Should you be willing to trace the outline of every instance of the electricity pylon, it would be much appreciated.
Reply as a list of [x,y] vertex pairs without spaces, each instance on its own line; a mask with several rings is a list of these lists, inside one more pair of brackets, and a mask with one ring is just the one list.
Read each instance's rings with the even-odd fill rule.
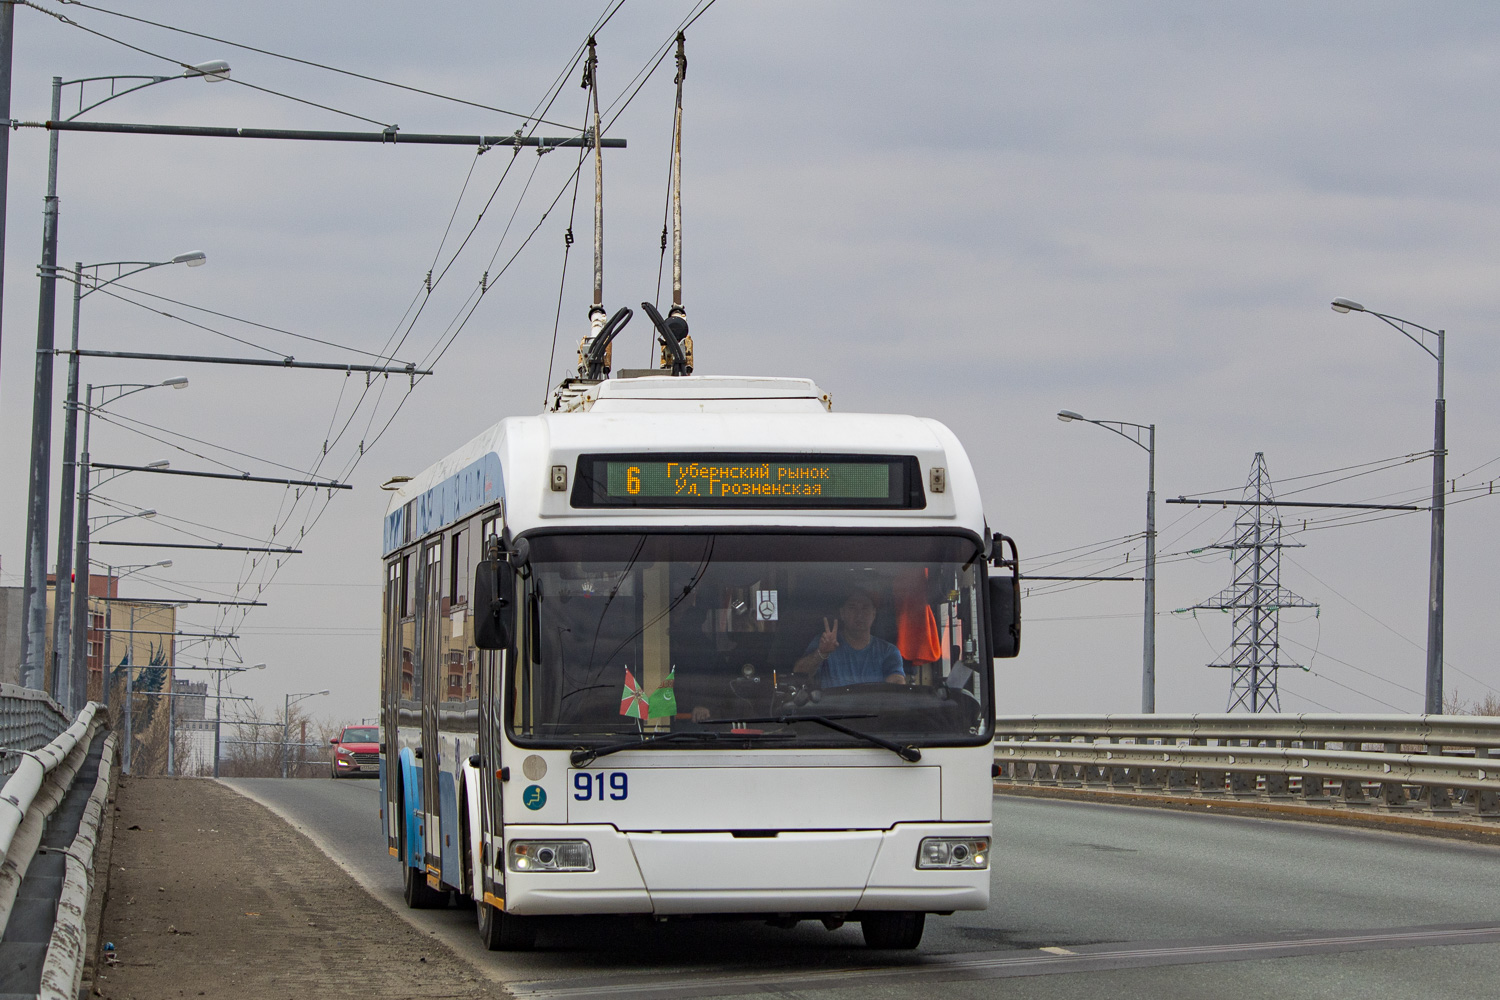
[[1285,668],[1300,668],[1299,664],[1281,661],[1279,643],[1279,611],[1284,608],[1317,608],[1317,604],[1306,600],[1280,586],[1279,579],[1282,547],[1302,547],[1281,542],[1281,523],[1274,506],[1263,506],[1274,498],[1264,453],[1256,452],[1244,494],[1247,504],[1236,519],[1234,542],[1216,546],[1233,552],[1233,580],[1229,587],[1193,608],[1233,611],[1231,654],[1228,661],[1207,666],[1230,670],[1231,683],[1227,710],[1280,711],[1277,672]]

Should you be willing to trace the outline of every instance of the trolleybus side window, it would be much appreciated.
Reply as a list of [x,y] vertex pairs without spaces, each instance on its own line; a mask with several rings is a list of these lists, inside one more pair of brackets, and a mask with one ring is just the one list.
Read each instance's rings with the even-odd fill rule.
[[[980,619],[985,566],[974,539],[960,535],[655,534],[532,535],[526,594],[528,653],[519,661],[507,719],[518,741],[573,745],[682,731],[662,748],[695,746],[691,733],[724,734],[735,720],[811,716],[859,718],[849,724],[869,733],[928,744],[963,745],[986,742],[993,713],[990,666]],[[857,744],[857,739],[823,726],[759,724],[751,734],[807,746]],[[835,620],[855,592],[875,607],[837,631]],[[814,655],[825,632],[839,631],[827,664]],[[874,674],[859,666],[866,658],[880,662]]]
[[399,563],[399,616],[404,619],[411,615],[411,589],[412,583],[410,569],[411,558],[409,554],[401,557]]
[[[478,681],[479,653],[474,644],[473,620],[467,598],[470,581],[464,578],[470,564],[470,541],[475,532],[465,527],[455,529],[449,541],[448,617],[438,624],[446,640],[446,649],[442,658],[443,674],[439,689],[439,720],[441,729],[459,732],[475,732],[478,725]],[[459,576],[454,579],[454,567]]]
[[450,545],[449,588],[450,605],[466,604],[471,578],[468,543],[470,532],[463,529],[454,530]]

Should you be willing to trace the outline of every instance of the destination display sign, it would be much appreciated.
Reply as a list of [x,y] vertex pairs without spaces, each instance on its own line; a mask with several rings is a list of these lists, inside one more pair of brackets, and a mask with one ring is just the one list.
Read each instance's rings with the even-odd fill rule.
[[648,455],[594,455],[581,457],[572,497],[574,507],[859,508],[918,508],[925,507],[915,458],[903,456],[710,455],[676,455],[656,453]]

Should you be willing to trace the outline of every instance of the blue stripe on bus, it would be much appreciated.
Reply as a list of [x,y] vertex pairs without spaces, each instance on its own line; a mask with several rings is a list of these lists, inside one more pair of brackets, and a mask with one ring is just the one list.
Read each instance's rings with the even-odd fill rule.
[[[409,503],[387,515],[383,526],[383,553],[389,554],[402,546],[409,539],[416,539],[454,523],[464,516],[505,496],[503,472],[498,454],[489,452],[463,469],[427,490]],[[413,514],[409,533],[405,521],[408,509]]]
[[425,869],[424,855],[425,851],[423,831],[424,822],[422,808],[422,768],[414,760],[410,747],[400,749],[400,759],[403,789],[403,806],[405,813],[405,842],[402,846],[405,864],[409,867]]

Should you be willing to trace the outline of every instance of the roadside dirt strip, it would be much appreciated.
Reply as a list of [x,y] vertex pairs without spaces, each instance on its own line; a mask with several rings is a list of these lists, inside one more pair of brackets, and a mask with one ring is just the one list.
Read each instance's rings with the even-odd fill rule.
[[225,1000],[295,998],[382,1000],[400,998],[499,998],[507,995],[433,938],[411,927],[374,898],[306,838],[264,807],[209,779],[123,777],[117,796],[109,890],[101,925],[101,938],[115,947],[101,957],[94,995],[122,1000],[204,996]]

